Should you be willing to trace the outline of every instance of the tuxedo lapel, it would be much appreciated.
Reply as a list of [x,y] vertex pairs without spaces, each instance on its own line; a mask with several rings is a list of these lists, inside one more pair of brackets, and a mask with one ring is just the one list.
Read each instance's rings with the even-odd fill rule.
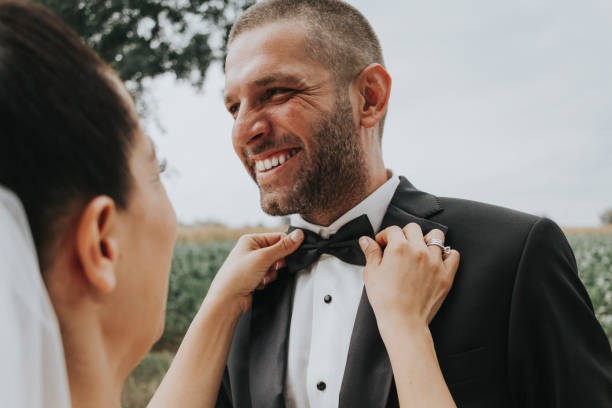
[[[381,408],[386,406],[393,378],[390,361],[383,342],[379,333],[374,313],[369,302],[364,288],[358,309],[353,330],[340,394],[339,407],[344,408],[366,407],[371,408]],[[439,201],[436,197],[415,189],[404,177],[400,177],[400,183],[393,197],[385,215],[380,230],[395,225],[402,227],[409,223],[414,222],[420,225],[424,234],[435,228],[440,229],[446,234],[448,227],[426,219],[442,211]]]
[[252,316],[249,349],[249,383],[251,395],[252,408],[284,408],[284,385],[287,362],[287,345],[291,314],[291,302],[293,289],[294,275],[289,273],[285,270],[280,270],[277,279],[264,290],[255,292],[252,307]]

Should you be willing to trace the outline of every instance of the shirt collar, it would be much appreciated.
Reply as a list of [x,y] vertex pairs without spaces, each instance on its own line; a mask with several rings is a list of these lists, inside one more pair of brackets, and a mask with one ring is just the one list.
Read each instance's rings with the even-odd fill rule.
[[326,227],[310,223],[305,220],[298,214],[291,215],[291,225],[298,228],[306,229],[313,232],[326,239],[337,232],[340,228],[350,221],[364,214],[367,215],[374,231],[378,231],[382,223],[383,218],[400,181],[399,176],[392,175],[388,180],[376,190],[354,207],[341,216],[329,226]]

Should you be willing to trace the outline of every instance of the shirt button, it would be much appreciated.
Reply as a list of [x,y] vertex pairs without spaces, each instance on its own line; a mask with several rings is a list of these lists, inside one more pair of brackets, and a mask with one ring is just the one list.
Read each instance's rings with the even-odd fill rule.
[[322,381],[321,381],[317,383],[317,389],[320,391],[324,391],[326,388],[326,383]]
[[330,302],[331,304],[332,299],[331,294],[330,296],[329,294],[324,296],[324,302],[329,304]]

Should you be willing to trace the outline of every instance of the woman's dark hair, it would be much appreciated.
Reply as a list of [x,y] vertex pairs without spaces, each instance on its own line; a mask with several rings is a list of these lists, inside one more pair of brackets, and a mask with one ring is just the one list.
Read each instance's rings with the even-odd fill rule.
[[55,15],[43,7],[22,1],[12,0],[0,0],[0,183],[14,192],[22,201],[30,223],[42,270],[46,269],[50,261],[48,252],[53,241],[58,238],[56,227],[69,211],[82,208],[91,199],[98,195],[109,195],[119,208],[125,208],[132,178],[129,168],[129,155],[137,126],[137,120],[125,100],[118,92],[119,81],[114,79],[114,74],[93,51],[89,49],[75,33]]

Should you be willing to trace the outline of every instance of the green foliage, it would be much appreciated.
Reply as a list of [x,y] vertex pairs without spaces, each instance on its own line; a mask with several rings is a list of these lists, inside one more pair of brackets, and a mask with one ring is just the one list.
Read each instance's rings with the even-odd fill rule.
[[[212,242],[208,243],[178,243],[175,248],[170,279],[165,331],[161,340],[156,346],[157,349],[174,349],[180,342],[206,294],[211,281],[234,245],[234,242]],[[570,235],[568,239],[575,253],[580,276],[585,285],[593,303],[597,317],[607,333],[608,337],[612,339],[612,233],[602,235]]]
[[203,244],[191,243],[179,243],[175,246],[169,285],[169,289],[166,316],[166,324],[164,333],[156,348],[173,348],[180,343],[191,321],[196,314],[214,276],[233,247],[235,242],[212,242]]
[[122,408],[138,408],[145,407],[152,397],[162,380],[172,361],[174,354],[166,351],[160,352],[152,352],[147,355],[130,375],[126,381],[122,395]]
[[224,58],[224,52],[229,29],[240,12],[252,4],[255,0],[141,0],[35,0],[54,11],[69,25],[108,63],[112,66],[136,94],[143,91],[143,81],[170,71],[179,79],[187,80],[201,88],[210,63]]
[[[163,336],[156,348],[168,349],[172,351],[153,351],[147,356],[128,378],[123,395],[123,407],[128,408],[144,407],[150,399],[170,364],[174,351],[185,333],[192,319],[196,314],[214,276],[233,246],[234,242],[212,242],[199,244],[195,243],[178,243],[175,248],[171,271],[166,320],[166,328]],[[605,235],[570,235],[568,239],[575,253],[580,276],[586,287],[592,300],[596,315],[608,336],[612,341],[612,234]]]
[[609,208],[602,213],[600,217],[602,224],[611,225],[612,225],[612,208]]
[[609,339],[612,339],[612,234],[607,234],[603,235],[579,235],[569,236],[568,239],[574,251],[581,279],[585,285],[593,304],[595,312]]

